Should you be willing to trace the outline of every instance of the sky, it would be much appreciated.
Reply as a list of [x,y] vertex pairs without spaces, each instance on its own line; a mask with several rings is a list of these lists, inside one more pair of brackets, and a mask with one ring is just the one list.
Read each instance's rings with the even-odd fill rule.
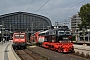
[[51,21],[53,26],[54,24],[55,26],[55,22],[59,22],[60,25],[63,25],[64,23],[68,23],[64,25],[70,26],[69,27],[69,29],[71,24],[70,23],[70,18],[75,14],[79,14],[77,13],[81,10],[80,9],[81,6],[87,4],[85,3],[90,3],[90,0],[1,0],[0,3],[0,15],[11,13],[16,12],[22,11],[20,12],[26,12],[30,13],[37,14],[48,17]]

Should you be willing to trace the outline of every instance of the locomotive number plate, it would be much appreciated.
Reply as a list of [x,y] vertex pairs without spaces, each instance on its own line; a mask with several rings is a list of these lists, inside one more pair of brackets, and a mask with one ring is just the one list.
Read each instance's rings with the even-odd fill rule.
[[65,37],[63,39],[65,40],[69,38]]

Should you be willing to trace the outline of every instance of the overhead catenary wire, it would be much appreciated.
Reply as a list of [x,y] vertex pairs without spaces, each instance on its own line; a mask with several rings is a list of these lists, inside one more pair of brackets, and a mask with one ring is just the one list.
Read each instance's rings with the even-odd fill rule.
[[80,4],[85,1],[87,0],[83,0],[78,3],[74,5],[69,8],[65,9],[62,13],[62,14],[60,13],[61,16],[63,14],[63,13],[67,13],[68,11],[72,11],[75,7],[76,6]]
[[[87,0],[83,0],[81,1],[76,4],[75,4],[69,8],[65,9],[62,13],[59,14],[62,15],[64,13],[68,13],[69,10],[71,12],[74,8],[75,10],[76,6],[84,2],[85,1]],[[65,22],[64,24],[66,24]]]
[[34,0],[32,0],[31,4],[29,6],[26,10],[27,12],[28,10],[31,6],[33,4]]
[[66,13],[69,11],[73,10],[73,8],[76,8],[74,7],[80,4],[85,1],[87,0],[84,0],[70,7],[70,10],[69,8],[67,12],[65,9]]
[[47,0],[39,9],[34,13],[37,13],[46,3],[50,0]]

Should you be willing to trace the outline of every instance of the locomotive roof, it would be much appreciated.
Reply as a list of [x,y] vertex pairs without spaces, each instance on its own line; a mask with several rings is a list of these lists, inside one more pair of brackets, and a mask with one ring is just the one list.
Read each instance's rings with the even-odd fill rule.
[[71,30],[67,28],[54,28],[56,29],[52,29],[47,32],[49,32],[57,30]]
[[16,32],[13,34],[25,34],[25,32]]
[[58,29],[54,29],[57,30],[70,30],[67,28],[56,28]]
[[45,33],[49,31],[50,30],[48,30],[40,32],[40,34],[43,33]]

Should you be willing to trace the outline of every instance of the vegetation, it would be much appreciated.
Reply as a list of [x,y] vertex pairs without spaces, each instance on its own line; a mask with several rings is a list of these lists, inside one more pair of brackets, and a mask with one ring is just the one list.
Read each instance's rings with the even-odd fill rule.
[[78,13],[81,18],[82,23],[79,25],[79,27],[80,29],[85,28],[87,28],[88,25],[90,28],[90,3],[86,3],[88,4],[82,5],[81,9],[80,7],[80,12]]

